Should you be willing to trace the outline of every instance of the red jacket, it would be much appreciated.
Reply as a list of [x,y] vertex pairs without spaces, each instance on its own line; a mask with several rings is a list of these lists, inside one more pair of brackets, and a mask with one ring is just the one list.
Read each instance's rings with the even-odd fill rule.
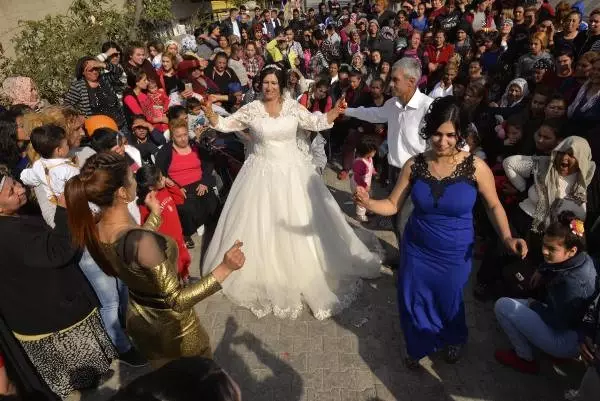
[[[429,62],[432,63],[441,64],[441,68],[442,67],[449,62],[450,58],[454,55],[454,46],[450,44],[445,44],[438,54],[438,49],[433,45],[427,46],[426,50],[428,54],[429,58]],[[437,71],[441,71],[439,67],[438,67]]]
[[[178,257],[178,273],[181,278],[189,277],[189,266],[191,262],[191,258],[184,242],[182,228],[176,206],[184,203],[184,195],[179,187],[175,186],[171,187],[165,187],[157,192],[157,198],[160,203],[162,211],[161,217],[163,221],[157,231],[164,235],[173,238],[176,242],[179,250]],[[150,213],[146,205],[143,204],[139,206],[142,223],[146,221]]]

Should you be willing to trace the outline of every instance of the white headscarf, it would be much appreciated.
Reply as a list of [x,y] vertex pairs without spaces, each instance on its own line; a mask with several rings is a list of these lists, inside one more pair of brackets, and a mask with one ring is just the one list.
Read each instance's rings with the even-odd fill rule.
[[[528,94],[528,85],[526,80],[522,78],[516,78],[511,81],[506,87],[505,91],[501,99],[499,107],[512,107],[516,105],[522,101]],[[509,88],[514,85],[520,87],[522,91],[522,95],[520,99],[519,99],[513,103],[509,104],[508,97]]]

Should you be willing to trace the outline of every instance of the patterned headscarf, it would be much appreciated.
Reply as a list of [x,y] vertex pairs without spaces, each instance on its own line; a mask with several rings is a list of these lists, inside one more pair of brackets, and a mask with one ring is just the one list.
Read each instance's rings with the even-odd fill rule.
[[549,59],[545,58],[540,58],[534,63],[533,68],[543,70],[550,71],[554,70],[554,66],[553,62]]
[[395,36],[395,32],[394,32],[393,28],[392,28],[388,26],[384,26],[379,32],[380,36],[384,39],[389,40],[393,40]]
[[195,37],[191,35],[185,35],[181,40],[181,52],[184,54],[188,52],[196,53],[197,49],[197,43]]
[[2,95],[10,100],[11,105],[24,104],[32,108],[36,108],[40,103],[40,99],[37,93],[36,86],[32,78],[19,76],[20,77],[10,77],[5,79],[2,85]]

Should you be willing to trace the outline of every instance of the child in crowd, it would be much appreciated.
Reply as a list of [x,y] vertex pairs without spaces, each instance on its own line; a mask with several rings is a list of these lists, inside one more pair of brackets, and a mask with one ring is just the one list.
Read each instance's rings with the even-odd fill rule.
[[205,116],[203,111],[201,107],[201,103],[198,99],[194,98],[189,98],[186,103],[187,114],[188,120],[188,127],[190,139],[191,138],[195,137],[195,133],[197,128],[202,128],[207,124]]
[[[169,121],[181,119],[187,122],[189,117],[186,108],[180,105],[175,105],[168,108],[167,115]],[[170,130],[168,129],[163,133],[167,141],[170,141]]]
[[[370,192],[372,179],[376,172],[374,167],[373,158],[376,154],[378,149],[378,145],[376,140],[369,136],[363,136],[360,140],[356,147],[356,158],[352,165],[352,177],[350,182],[351,184],[352,193],[355,193],[357,187],[362,187]],[[365,208],[356,204],[356,219],[362,222],[368,222]]]
[[542,124],[538,130],[534,133],[535,147],[535,155],[550,155],[553,149],[564,139],[563,124],[562,120],[546,119]]
[[166,131],[168,128],[168,119],[166,115],[169,105],[170,100],[163,88],[159,88],[157,82],[152,79],[148,79],[147,93],[150,103],[148,107],[148,111],[146,116],[150,122],[154,125],[155,128],[162,132]]
[[142,225],[149,216],[150,211],[144,202],[148,194],[152,191],[156,191],[156,197],[160,203],[162,212],[161,217],[162,221],[158,231],[162,234],[171,238],[177,243],[178,251],[178,276],[183,282],[187,282],[189,275],[189,266],[191,262],[191,257],[185,245],[181,223],[176,206],[184,203],[185,195],[177,185],[167,186],[165,178],[157,167],[152,165],[148,165],[139,169],[136,174],[138,202],[141,218]]
[[496,163],[490,166],[494,174],[495,183],[498,194],[502,204],[506,206],[515,204],[519,202],[518,191],[516,191],[506,176],[502,163],[504,159],[510,156],[521,154],[523,138],[523,133],[524,125],[520,114],[512,116],[505,121],[499,116],[501,123],[497,126],[495,130],[498,137],[502,142],[502,146],[499,153],[496,157]]
[[496,350],[495,358],[502,364],[525,373],[538,373],[539,366],[535,359],[534,352],[535,347],[555,358],[575,358],[580,354],[578,332],[588,308],[597,296],[597,272],[592,259],[585,251],[584,223],[568,210],[560,213],[557,219],[549,225],[544,234],[542,250],[544,261],[531,278],[529,284],[532,289],[544,285],[546,292],[544,300],[501,298],[495,303],[495,313],[499,323],[511,342],[513,350]]
[[52,203],[56,204],[59,198],[64,192],[65,183],[71,178],[79,174],[79,169],[75,163],[67,157],[69,150],[65,130],[57,125],[49,124],[33,129],[31,136],[31,143],[35,151],[40,154],[41,158],[34,162],[32,167],[23,170],[20,176],[21,181],[27,186],[34,187],[41,185],[45,192],[46,196]]
[[232,101],[229,111],[233,113],[239,109],[242,105],[243,99],[243,89],[240,83],[234,82],[228,85],[229,94]]
[[496,162],[500,164],[500,170],[501,168],[501,164],[504,159],[515,154],[521,154],[521,148],[523,137],[524,123],[520,115],[514,115],[503,121],[502,116],[498,116],[500,124],[496,126],[495,130],[498,137],[502,142],[502,148],[497,157]]
[[466,128],[466,142],[469,147],[470,152],[481,159],[485,161],[487,158],[486,154],[483,150],[481,143],[481,138],[478,132],[478,130],[474,123],[470,123]]

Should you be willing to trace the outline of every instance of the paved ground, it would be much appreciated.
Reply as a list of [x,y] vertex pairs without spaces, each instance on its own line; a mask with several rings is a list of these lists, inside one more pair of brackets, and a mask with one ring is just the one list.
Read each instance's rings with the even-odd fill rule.
[[[326,321],[317,321],[306,311],[296,321],[282,320],[270,316],[259,320],[247,310],[233,306],[226,298],[219,293],[200,303],[196,310],[211,337],[215,358],[240,383],[244,401],[390,401],[397,400],[416,401],[479,400],[502,401],[546,401],[561,400],[565,389],[573,387],[581,375],[581,366],[575,363],[560,367],[562,371],[546,360],[540,376],[527,376],[515,373],[496,364],[492,356],[494,348],[508,344],[494,321],[491,305],[483,305],[471,300],[470,291],[466,291],[468,323],[471,335],[463,359],[456,365],[446,365],[438,354],[423,361],[424,370],[416,373],[406,370],[402,365],[403,355],[403,341],[398,320],[393,272],[385,267],[381,278],[365,283],[363,296],[341,315]],[[96,391],[74,395],[69,399],[95,401],[108,399],[118,386],[145,372],[145,368],[134,370],[115,363],[113,377]],[[351,209],[347,185],[336,180],[333,172],[328,170],[325,179],[345,211]],[[376,232],[385,244],[394,242],[390,232]],[[386,249],[392,254],[396,250],[387,244]]]

